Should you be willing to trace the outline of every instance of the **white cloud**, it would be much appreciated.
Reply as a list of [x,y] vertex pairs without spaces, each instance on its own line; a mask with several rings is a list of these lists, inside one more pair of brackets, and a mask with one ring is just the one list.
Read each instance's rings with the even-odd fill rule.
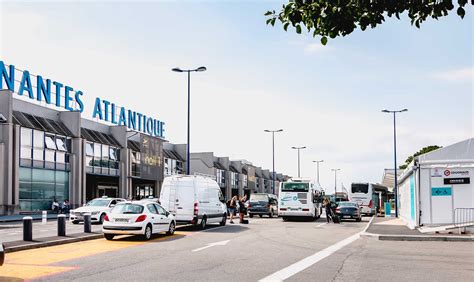
[[455,69],[434,73],[433,76],[434,78],[444,80],[444,81],[455,82],[474,81],[474,68],[472,67],[466,67],[464,68]]

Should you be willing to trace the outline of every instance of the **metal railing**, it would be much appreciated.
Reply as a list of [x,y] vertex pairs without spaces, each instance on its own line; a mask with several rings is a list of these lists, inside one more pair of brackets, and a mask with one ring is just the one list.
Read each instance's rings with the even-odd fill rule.
[[454,218],[454,223],[455,227],[459,228],[459,232],[461,233],[461,229],[465,229],[465,228],[470,226],[474,226],[474,208],[457,208],[455,209]]

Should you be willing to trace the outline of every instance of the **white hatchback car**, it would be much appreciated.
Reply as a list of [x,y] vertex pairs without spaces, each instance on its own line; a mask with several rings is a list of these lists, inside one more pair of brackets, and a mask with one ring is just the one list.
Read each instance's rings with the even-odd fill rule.
[[158,204],[148,201],[135,201],[131,202],[123,202],[118,204],[109,212],[107,214],[104,219],[102,231],[106,240],[112,240],[115,235],[142,235],[145,240],[149,240],[153,234],[165,232],[169,235],[173,235],[175,231],[176,223],[174,216]]

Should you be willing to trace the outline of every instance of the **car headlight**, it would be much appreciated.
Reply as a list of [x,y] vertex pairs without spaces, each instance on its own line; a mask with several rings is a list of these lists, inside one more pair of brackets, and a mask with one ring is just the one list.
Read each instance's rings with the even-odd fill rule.
[[91,215],[95,215],[99,214],[99,211],[98,211],[91,212]]

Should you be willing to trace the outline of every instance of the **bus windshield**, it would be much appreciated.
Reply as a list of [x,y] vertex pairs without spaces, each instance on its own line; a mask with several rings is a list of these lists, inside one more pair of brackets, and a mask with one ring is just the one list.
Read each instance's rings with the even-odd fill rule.
[[352,193],[362,193],[367,194],[369,189],[368,184],[352,184]]
[[309,190],[309,183],[302,183],[298,182],[298,183],[293,182],[291,183],[283,183],[282,186],[282,191],[285,192],[308,192]]

